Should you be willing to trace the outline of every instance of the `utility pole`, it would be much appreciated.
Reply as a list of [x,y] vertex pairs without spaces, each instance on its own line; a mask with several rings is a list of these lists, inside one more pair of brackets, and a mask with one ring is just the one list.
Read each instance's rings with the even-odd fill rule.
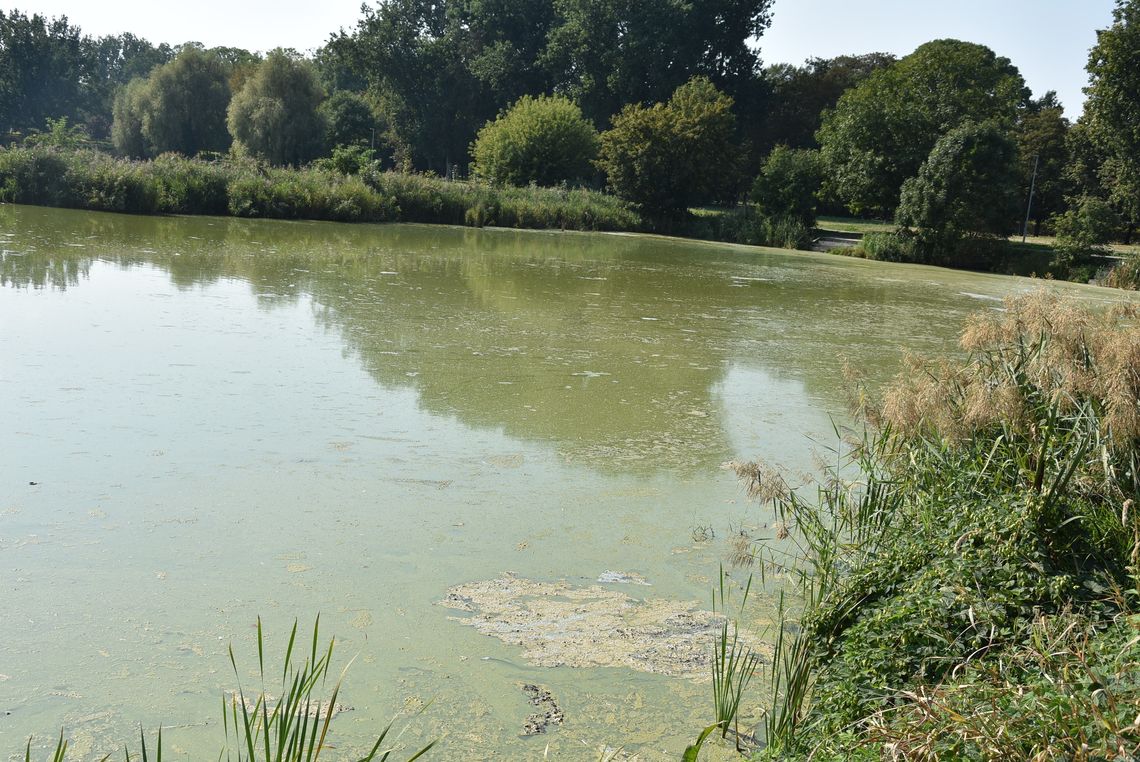
[[1039,161],[1039,153],[1034,156],[1034,166],[1027,205],[1027,209],[1023,229],[1023,245],[1026,241],[1028,224],[1032,208],[1033,197],[1035,190],[1035,184]]

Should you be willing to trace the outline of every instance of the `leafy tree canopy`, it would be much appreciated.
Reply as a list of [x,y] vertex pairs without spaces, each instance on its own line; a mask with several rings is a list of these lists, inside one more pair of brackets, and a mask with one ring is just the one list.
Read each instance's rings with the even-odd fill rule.
[[1090,138],[1105,158],[1101,171],[1101,180],[1112,201],[1133,226],[1140,220],[1140,0],[1117,0],[1113,26],[1098,32],[1098,42],[1091,51],[1087,68],[1090,79],[1085,110]]
[[[1003,238],[1014,231],[1018,214],[1018,156],[1016,143],[1001,123],[991,121],[983,124],[968,122],[952,129],[939,139],[916,176],[904,182],[897,217],[899,227],[912,230],[917,234],[916,256],[923,261],[961,265],[959,243],[966,238]],[[985,250],[973,245],[974,251]]]
[[677,0],[553,0],[558,19],[549,36],[549,44],[542,58],[555,84],[577,98],[587,116],[600,124],[627,104],[644,104],[665,100],[678,87],[694,76],[704,76],[740,103],[752,97],[760,70],[759,51],[748,43],[761,36],[770,24],[772,0],[706,0],[702,2],[681,2]]
[[876,72],[840,98],[835,109],[826,115],[817,137],[828,166],[831,190],[854,212],[888,215],[896,208],[903,182],[915,175],[937,141],[949,131],[968,121],[980,122],[995,120],[1011,127],[1030,96],[1022,77],[1008,59],[997,56],[986,46],[954,40],[939,40],[924,44],[897,63]]
[[694,74],[704,75],[740,102],[757,102],[759,53],[749,44],[767,28],[772,0],[705,0],[697,4],[680,0],[451,0],[427,4],[416,0],[388,0],[366,9],[354,32],[333,36],[318,56],[326,82],[347,83],[363,79],[386,124],[403,164],[438,169],[464,161],[476,129],[523,95],[562,93],[576,101],[596,127],[605,124],[624,104],[662,101]]
[[896,62],[896,57],[886,53],[871,53],[864,55],[845,55],[830,59],[816,58],[808,59],[804,66],[781,64],[770,66],[764,71],[763,80],[770,91],[754,140],[765,150],[780,144],[793,148],[813,148],[818,146],[815,135],[820,126],[823,113],[834,107],[844,92],[859,84],[873,73]]
[[0,131],[43,127],[49,117],[67,117],[75,122],[80,116],[84,103],[81,83],[86,72],[82,39],[78,27],[72,26],[64,16],[52,20],[38,14],[28,16],[16,11],[8,13],[0,12]]
[[[174,60],[155,69],[147,79],[145,87],[124,95],[124,104],[118,115],[134,124],[136,117],[139,131],[144,141],[147,155],[175,152],[192,157],[202,151],[227,151],[231,141],[226,125],[226,114],[230,99],[227,66],[216,56],[193,46],[185,46]],[[137,117],[127,113],[126,108],[137,108]],[[126,130],[118,130],[114,132],[121,141]],[[125,143],[118,148],[122,150],[130,146]]]
[[372,146],[378,126],[378,122],[371,106],[364,97],[356,93],[342,90],[334,93],[320,105],[320,112],[326,123],[325,144],[330,148],[338,146],[361,145]]
[[1039,228],[1041,221],[1063,210],[1069,185],[1065,177],[1065,169],[1069,160],[1069,150],[1067,140],[1070,124],[1063,114],[1063,109],[1052,91],[1038,100],[1031,102],[1030,107],[1020,119],[1015,132],[1019,150],[1021,179],[1019,197],[1027,199],[1033,190],[1033,216]]

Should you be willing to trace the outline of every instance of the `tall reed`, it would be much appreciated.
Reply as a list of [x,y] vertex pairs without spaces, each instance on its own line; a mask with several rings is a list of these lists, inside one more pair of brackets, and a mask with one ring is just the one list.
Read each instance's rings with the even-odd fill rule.
[[[1140,665],[1140,640],[1135,637],[1140,601],[1140,521],[1134,508],[1140,496],[1140,328],[1135,310],[1093,312],[1044,292],[1011,299],[1003,311],[973,317],[962,334],[965,362],[911,362],[877,400],[862,390],[864,434],[850,441],[846,458],[826,470],[809,499],[796,490],[774,494],[776,515],[788,528],[796,549],[783,565],[794,573],[801,612],[794,622],[781,601],[779,619],[802,625],[798,632],[778,631],[771,685],[773,708],[765,717],[766,759],[854,755],[918,758],[1030,758],[1123,759],[1140,753],[1139,686],[1130,676]],[[743,478],[755,481],[765,470],[754,465],[740,468]]]

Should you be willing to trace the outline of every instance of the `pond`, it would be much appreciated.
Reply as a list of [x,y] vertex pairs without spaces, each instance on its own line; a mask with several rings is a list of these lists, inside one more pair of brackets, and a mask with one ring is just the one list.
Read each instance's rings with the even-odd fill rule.
[[[892,376],[904,351],[949,354],[963,317],[1035,282],[810,254],[636,236],[109,215],[0,205],[0,685],[0,757],[64,729],[82,758],[94,758],[161,724],[170,759],[215,759],[223,741],[219,700],[236,682],[226,651],[232,641],[244,688],[256,687],[256,617],[267,632],[267,666],[278,664],[293,621],[305,632],[319,612],[322,635],[337,636],[336,671],[354,655],[339,702],[351,707],[332,722],[342,750],[354,748],[399,713],[405,747],[440,738],[440,759],[594,759],[608,745],[645,760],[675,759],[709,719],[712,694],[699,666],[672,664],[629,633],[674,639],[669,647],[692,650],[722,562],[737,581],[749,572],[726,565],[734,533],[764,537],[769,516],[746,500],[725,461],[758,456],[796,472],[811,471],[846,419],[841,365],[847,358],[877,384]],[[541,735],[522,735],[536,707],[528,683],[550,692],[565,720]],[[778,585],[770,579],[749,609],[761,641]],[[1098,301],[1118,296],[1095,288],[1053,285]]]

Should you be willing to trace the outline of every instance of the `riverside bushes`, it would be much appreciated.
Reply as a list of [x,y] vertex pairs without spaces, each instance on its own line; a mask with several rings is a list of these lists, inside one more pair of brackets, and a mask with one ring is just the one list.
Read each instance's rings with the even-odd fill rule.
[[1140,681],[1140,468],[1140,327],[1135,310],[1098,315],[1043,292],[1008,300],[1005,310],[972,318],[961,338],[966,361],[933,364],[914,359],[878,400],[856,386],[856,399],[869,432],[855,448],[856,481],[843,469],[828,474],[811,498],[759,483],[779,478],[753,465],[739,469],[755,491],[775,495],[776,508],[802,552],[781,566],[799,571],[806,601],[801,634],[775,657],[775,672],[782,677],[768,721],[766,758],[1029,759],[1132,759],[1140,752]]
[[368,222],[414,222],[464,225],[624,231],[642,230],[641,219],[627,204],[611,196],[589,190],[553,188],[494,188],[476,183],[450,182],[438,177],[373,171],[350,177],[327,169],[272,168],[250,160],[207,161],[164,155],[152,161],[128,161],[94,151],[65,151],[47,147],[24,147],[0,150],[0,201],[6,202],[142,214],[169,213]]

